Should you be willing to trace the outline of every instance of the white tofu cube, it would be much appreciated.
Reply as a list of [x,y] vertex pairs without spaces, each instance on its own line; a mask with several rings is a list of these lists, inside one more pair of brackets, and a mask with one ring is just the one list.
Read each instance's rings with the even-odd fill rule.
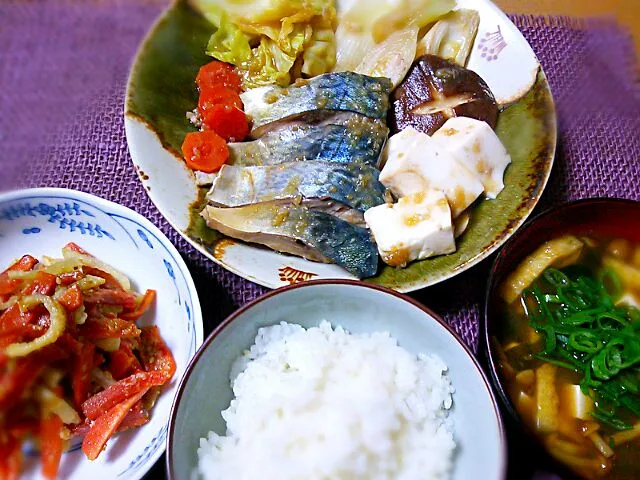
[[392,191],[395,196],[399,198],[432,189],[443,191],[450,205],[453,218],[455,218],[481,195],[483,191],[483,185],[474,175],[458,162],[454,158],[452,154],[429,136],[412,128],[408,127],[390,138],[387,144],[386,151],[387,159],[379,177],[380,182]]
[[368,209],[364,214],[365,220],[375,239],[382,259],[390,266],[404,266],[409,262],[426,258],[437,255],[451,253],[456,250],[452,224],[451,213],[447,199],[442,191],[429,189],[412,195],[400,198],[396,204],[384,204]]
[[446,121],[444,125],[431,136],[453,155],[455,159],[477,177],[483,185],[485,193],[488,198],[495,198],[504,188],[503,178],[506,167],[510,164],[511,159],[502,143],[491,127],[485,122],[465,117],[453,117]]

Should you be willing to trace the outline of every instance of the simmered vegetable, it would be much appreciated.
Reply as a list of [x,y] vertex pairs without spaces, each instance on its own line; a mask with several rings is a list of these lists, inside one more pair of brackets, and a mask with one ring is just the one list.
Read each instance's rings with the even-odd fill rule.
[[[356,0],[340,19],[336,32],[336,41],[337,47],[335,71],[357,71],[358,65],[391,36],[401,31],[417,31],[435,21],[449,12],[455,5],[455,0],[406,0],[396,1],[384,0],[373,2],[369,0]],[[405,46],[395,42],[387,43],[387,56],[398,54],[404,58]],[[398,52],[393,51],[398,47]]]
[[418,34],[418,27],[408,27],[408,28],[394,32],[383,41],[375,45],[366,55],[358,66],[353,70],[357,73],[374,77],[385,77],[391,80],[393,87],[395,87],[403,80],[415,57]]
[[465,66],[469,55],[478,29],[480,18],[478,12],[474,10],[460,9],[449,13],[435,24],[420,41],[417,48],[417,56],[421,56],[427,54],[436,55],[451,61],[463,67]]
[[575,261],[579,256],[583,247],[583,242],[574,236],[570,235],[566,235],[544,243],[523,261],[505,280],[502,285],[500,292],[503,299],[509,303],[513,302],[519,298],[523,290],[531,285],[535,279],[539,277],[545,269],[551,266],[565,266]]
[[229,152],[226,141],[241,141],[249,134],[249,122],[243,110],[243,103],[239,94],[241,90],[241,80],[235,68],[231,65],[216,60],[201,67],[196,78],[196,82],[200,91],[196,119],[194,123],[200,126],[201,131],[187,134],[183,142],[182,151],[186,164],[192,169],[207,173],[214,173],[226,162],[229,156]]
[[474,72],[449,61],[433,55],[424,55],[416,60],[404,79],[392,94],[392,108],[389,114],[390,128],[396,132],[411,126],[417,130],[431,135],[444,124],[448,118],[459,116],[471,117],[486,122],[493,128],[497,119],[498,110],[494,97],[486,83]]
[[201,132],[192,132],[187,134],[182,146],[183,155],[188,166],[193,169],[208,173],[212,173],[218,171],[227,160],[229,154],[226,142],[219,135],[212,131],[203,131]]
[[335,63],[335,40],[334,36],[336,12],[332,2],[328,0],[279,0],[242,2],[211,0],[192,0],[216,29],[206,46],[206,53],[214,58],[234,65],[238,68],[245,88],[275,84],[285,87],[302,75],[317,75],[331,71]]

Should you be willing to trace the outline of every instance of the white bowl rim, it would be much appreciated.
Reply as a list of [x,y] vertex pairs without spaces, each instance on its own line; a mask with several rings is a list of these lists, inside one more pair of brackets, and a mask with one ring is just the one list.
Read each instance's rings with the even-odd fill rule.
[[168,480],[178,480],[173,470],[173,450],[172,446],[175,434],[177,411],[182,397],[186,390],[186,386],[197,363],[219,334],[238,317],[258,304],[282,293],[302,288],[311,288],[322,285],[344,285],[373,290],[379,293],[391,295],[416,307],[424,313],[431,317],[453,337],[469,358],[485,385],[485,389],[489,395],[494,414],[500,434],[500,454],[499,479],[506,480],[508,453],[505,426],[502,419],[498,402],[488,378],[474,354],[454,329],[441,317],[427,307],[416,300],[398,291],[382,286],[349,279],[318,279],[290,285],[271,290],[236,310],[221,322],[208,336],[189,363],[178,386],[170,413],[169,427],[167,436],[166,459],[166,472]]

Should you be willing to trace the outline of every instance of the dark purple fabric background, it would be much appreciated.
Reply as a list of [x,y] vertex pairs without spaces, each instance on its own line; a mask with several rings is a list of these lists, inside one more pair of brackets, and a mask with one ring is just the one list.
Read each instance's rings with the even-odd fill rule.
[[[0,153],[0,190],[21,187],[66,187],[86,191],[133,208],[159,226],[177,246],[189,266],[202,300],[206,333],[238,307],[264,293],[266,289],[231,274],[204,258],[175,233],[148,199],[135,174],[125,141],[122,112],[128,71],[138,45],[162,7],[157,1],[111,0],[1,0],[0,5]],[[558,153],[552,176],[536,212],[567,200],[595,196],[620,197],[640,200],[640,98],[635,51],[628,35],[611,23],[578,24],[568,19],[514,16],[513,20],[535,50],[548,77],[555,98],[559,123]],[[446,282],[411,295],[444,317],[476,352],[479,348],[479,328],[484,293],[490,260]],[[552,467],[525,440],[510,432],[510,478],[559,478],[546,472]],[[153,477],[164,473],[161,463],[150,473]]]

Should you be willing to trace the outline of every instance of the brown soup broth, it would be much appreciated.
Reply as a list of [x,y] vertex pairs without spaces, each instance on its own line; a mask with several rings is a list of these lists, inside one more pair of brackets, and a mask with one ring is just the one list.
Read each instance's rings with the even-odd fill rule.
[[[610,436],[619,430],[602,424],[588,414],[576,419],[569,396],[562,394],[581,382],[582,374],[557,366],[553,382],[558,399],[557,430],[539,429],[538,424],[537,373],[537,369],[546,362],[531,356],[543,350],[544,338],[530,326],[520,299],[510,304],[500,300],[499,306],[502,324],[497,337],[498,369],[513,405],[528,428],[538,436],[549,452],[563,463],[567,456],[561,452],[570,452],[569,458],[578,460],[569,467],[584,478],[603,478],[611,480],[631,480],[640,478],[640,435],[627,443],[613,446],[614,455],[607,459],[595,445],[594,440],[584,435],[596,427],[597,434],[611,446]],[[571,264],[560,268],[566,274],[592,272],[596,274],[602,270],[604,260],[613,258],[640,274],[640,244],[621,239],[590,237],[583,240],[585,245],[578,259]],[[640,289],[636,283],[624,281],[625,276],[619,274],[624,296],[640,304]],[[640,419],[627,411],[621,412],[619,408],[617,417],[632,425],[638,424]],[[550,285],[539,276],[535,281],[544,293],[551,293]],[[636,379],[640,379],[636,368]],[[565,446],[564,450],[557,445]]]

